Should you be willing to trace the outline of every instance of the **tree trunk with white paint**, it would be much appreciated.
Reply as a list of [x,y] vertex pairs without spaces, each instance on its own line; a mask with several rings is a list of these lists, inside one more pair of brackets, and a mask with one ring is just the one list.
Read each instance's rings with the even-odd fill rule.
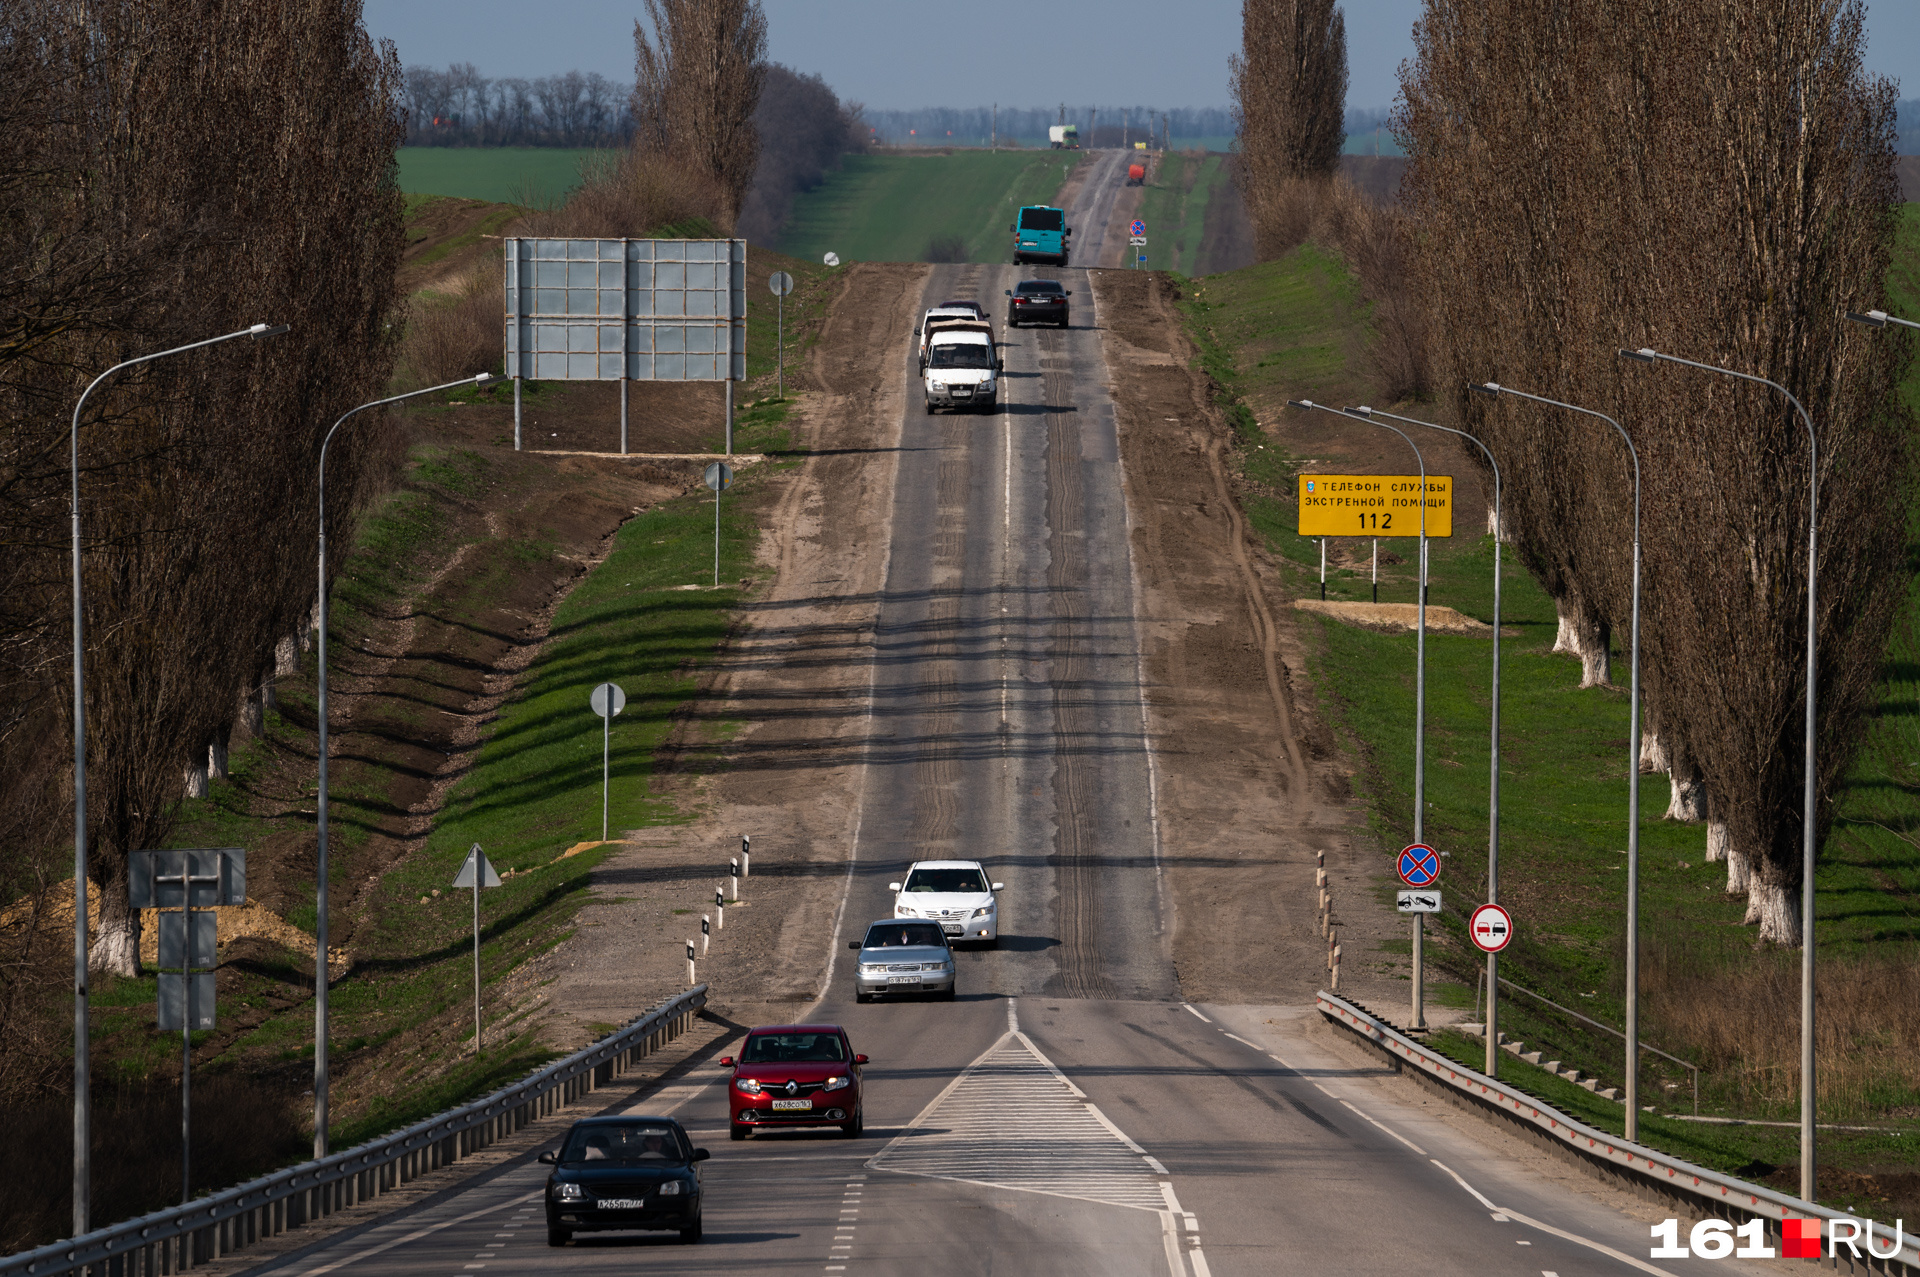
[[99,907],[89,948],[89,970],[121,976],[137,976],[139,972],[140,915],[128,905],[125,892],[99,888]]
[[276,643],[274,655],[274,678],[290,676],[297,670],[301,644],[297,636],[290,635],[281,639]]
[[208,758],[204,755],[199,755],[184,768],[184,796],[188,799],[205,799],[208,791]]
[[[1670,800],[1664,818],[1683,823],[1699,823],[1707,819],[1707,803],[1704,783],[1698,773],[1689,768],[1674,768],[1669,770],[1670,788]],[[1715,859],[1710,849],[1708,859]]]
[[[1714,820],[1709,823],[1706,836],[1705,859],[1710,862],[1728,861],[1730,840],[1727,826],[1724,821]],[[1734,891],[1730,873],[1728,891]]]
[[216,734],[209,746],[209,756],[208,765],[210,776],[224,780],[229,778],[229,760],[231,731],[231,727],[222,727]]
[[1657,733],[1651,729],[1643,732],[1641,743],[1640,762],[1640,773],[1647,775],[1668,773],[1670,766],[1667,754]]
[[1773,880],[1764,873],[1753,878],[1749,892],[1749,920],[1759,923],[1761,940],[1789,947],[1799,946],[1802,936],[1801,919],[1798,907],[1796,884]]

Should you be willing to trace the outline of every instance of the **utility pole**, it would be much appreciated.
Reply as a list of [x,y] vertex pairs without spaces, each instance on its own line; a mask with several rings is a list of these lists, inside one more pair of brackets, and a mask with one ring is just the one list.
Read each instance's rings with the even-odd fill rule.
[[992,105],[992,119],[990,137],[990,151],[997,152],[997,102]]

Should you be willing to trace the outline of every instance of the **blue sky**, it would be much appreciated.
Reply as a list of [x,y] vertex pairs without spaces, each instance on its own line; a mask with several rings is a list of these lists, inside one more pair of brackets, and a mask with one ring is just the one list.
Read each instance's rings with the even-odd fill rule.
[[[1168,4],[1163,0],[766,0],[772,58],[802,71],[820,73],[841,96],[883,109],[989,104],[1134,103],[1161,106],[1225,106],[1229,101],[1226,62],[1239,43],[1239,5],[1228,0]],[[542,5],[520,0],[365,0],[366,25],[376,37],[393,39],[407,64],[475,63],[488,76],[539,76],[578,68],[626,81],[632,78],[631,25],[641,6],[633,0],[562,0]],[[1411,52],[1410,31],[1420,0],[1347,0],[1351,107],[1389,106],[1397,90],[1396,68]],[[1872,0],[1869,6],[1869,68],[1902,81],[1902,97],[1920,97],[1920,4],[1913,0]]]

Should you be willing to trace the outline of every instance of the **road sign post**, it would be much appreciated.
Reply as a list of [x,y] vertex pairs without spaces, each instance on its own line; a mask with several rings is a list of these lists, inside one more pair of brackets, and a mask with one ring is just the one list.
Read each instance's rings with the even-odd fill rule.
[[595,713],[603,718],[603,815],[602,842],[607,841],[609,836],[610,753],[610,719],[623,710],[626,702],[623,690],[617,685],[609,682],[596,686],[590,696],[590,704]]
[[773,272],[769,278],[769,287],[777,299],[777,335],[776,340],[777,362],[777,396],[784,400],[784,361],[783,328],[784,296],[791,292],[793,287],[793,278],[788,272]]
[[241,848],[136,851],[128,857],[128,904],[135,909],[154,909],[158,911],[157,1028],[164,1033],[177,1029],[181,1034],[182,1204],[191,1200],[190,1114],[192,1032],[215,1027],[215,968],[217,964],[217,922],[212,907],[245,904],[245,851]]
[[[1430,846],[1417,842],[1403,849],[1396,863],[1396,873],[1403,883],[1415,889],[1429,888],[1436,882],[1440,872],[1439,854]],[[1408,911],[1413,913],[1412,952],[1412,1012],[1410,1028],[1424,1029],[1424,915],[1430,910]]]
[[730,484],[734,474],[733,470],[723,462],[714,462],[705,469],[704,478],[706,485],[715,492],[714,557],[714,587],[719,585],[720,539],[720,495]]
[[501,886],[501,881],[493,867],[485,856],[479,843],[475,843],[452,884],[454,888],[470,887],[473,892],[472,920],[473,932],[473,951],[472,955],[474,988],[475,1058],[479,1056],[482,1044],[479,895],[482,889]]

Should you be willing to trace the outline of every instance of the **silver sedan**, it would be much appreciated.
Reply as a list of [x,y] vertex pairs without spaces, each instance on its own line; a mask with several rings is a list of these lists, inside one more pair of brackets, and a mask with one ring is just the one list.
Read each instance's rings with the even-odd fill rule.
[[879,995],[930,994],[949,1001],[955,997],[956,979],[954,955],[939,923],[905,920],[884,920],[871,923],[864,939],[848,941],[848,947],[859,952],[856,974],[856,1001],[864,1003]]

